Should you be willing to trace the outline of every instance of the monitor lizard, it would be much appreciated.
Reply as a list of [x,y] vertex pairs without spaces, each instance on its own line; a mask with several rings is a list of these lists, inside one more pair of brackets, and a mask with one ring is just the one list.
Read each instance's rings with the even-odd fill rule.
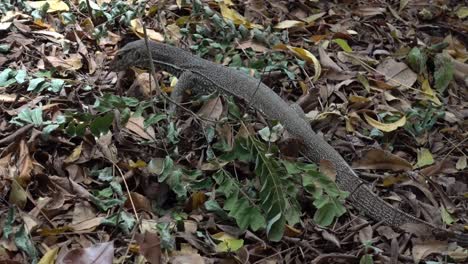
[[[308,123],[303,117],[303,113],[297,105],[291,106],[266,85],[254,78],[240,71],[200,58],[185,50],[165,44],[149,41],[149,49],[155,67],[178,77],[178,81],[171,95],[173,101],[179,103],[185,90],[190,88],[198,93],[210,93],[214,91],[240,98],[246,101],[249,105],[265,114],[268,118],[279,121],[289,133],[304,143],[304,155],[312,161],[317,163],[323,160],[331,161],[337,172],[336,182],[339,188],[350,193],[348,198],[353,206],[373,219],[395,227],[399,227],[406,223],[422,224],[429,228],[437,238],[442,239],[454,240],[464,245],[468,244],[468,235],[440,228],[431,223],[419,219],[394,207],[375,194],[358,176],[338,152],[321,137],[314,132]],[[121,71],[133,66],[145,69],[150,69],[150,61],[144,40],[137,40],[126,45],[118,51],[110,65],[111,71]],[[176,105],[172,103],[170,111],[174,111]]]

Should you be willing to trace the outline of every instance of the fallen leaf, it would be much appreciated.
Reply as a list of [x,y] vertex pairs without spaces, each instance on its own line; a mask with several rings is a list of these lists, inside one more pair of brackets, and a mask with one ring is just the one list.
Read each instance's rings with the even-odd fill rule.
[[139,246],[139,251],[146,259],[146,260],[152,264],[157,264],[161,263],[161,254],[162,256],[161,248],[161,244],[159,236],[155,233],[147,231],[143,234],[135,234],[135,239],[137,242]]
[[248,28],[250,29],[255,28],[263,29],[263,26],[249,22],[248,20],[233,9],[228,8],[228,7],[224,2],[220,2],[219,5],[222,17],[227,19],[232,20],[234,24],[239,25],[243,25]]
[[412,251],[413,259],[415,263],[419,263],[421,260],[434,253],[443,253],[447,251],[448,246],[446,241],[431,240],[433,241],[425,241],[415,242]]
[[463,155],[464,156],[461,156],[458,160],[456,164],[456,169],[461,171],[465,169],[467,166],[467,156]]
[[90,247],[79,249],[74,249],[69,251],[64,254],[61,258],[57,259],[56,264],[69,264],[67,263],[82,264],[96,263],[105,264],[112,264],[114,257],[114,247],[113,242],[107,242],[103,243],[99,243],[94,245]]
[[288,45],[280,44],[273,47],[276,49],[283,50],[287,50],[291,51],[294,55],[307,62],[311,64],[313,64],[315,72],[314,74],[313,81],[317,81],[321,74],[321,66],[319,62],[315,56],[313,54],[306,50],[302,48],[290,46]]
[[64,2],[60,0],[47,0],[45,1],[27,1],[26,3],[30,6],[35,9],[40,9],[44,6],[42,5],[48,4],[48,6],[47,13],[51,13],[59,11],[69,11],[69,6]]
[[219,252],[234,252],[238,250],[243,246],[244,242],[245,241],[241,239],[237,239],[230,235],[224,232],[218,232],[220,233],[213,234],[212,237],[217,240],[222,241],[216,245],[216,251]]
[[146,140],[153,140],[156,138],[154,129],[150,126],[145,129],[144,126],[144,118],[140,116],[141,117],[130,117],[128,121],[124,127],[133,133]]
[[432,101],[435,105],[439,106],[442,105],[441,101],[440,101],[436,95],[436,94],[432,89],[427,79],[425,79],[422,84],[421,87],[421,89],[424,93],[425,98],[428,100]]
[[[140,19],[134,19],[130,21],[130,27],[132,30],[138,37],[143,38],[144,38],[144,31],[143,26],[140,21]],[[164,36],[160,33],[148,28],[146,30],[148,38],[156,41],[163,42],[164,40]]]
[[38,263],[39,264],[51,264],[55,263],[55,260],[57,256],[59,249],[59,247],[54,247],[53,249],[49,249],[43,256]]
[[412,87],[415,82],[416,82],[417,78],[417,74],[412,71],[405,63],[399,62],[393,59],[387,59],[378,65],[376,69],[377,71],[385,76],[385,80],[388,85],[395,87],[401,86],[403,88]]
[[397,171],[407,171],[412,170],[413,166],[407,161],[391,153],[378,149],[372,149],[365,154],[363,158],[353,163],[353,168],[360,169],[381,169]]
[[206,101],[198,112],[198,115],[206,119],[215,121],[219,120],[223,111],[223,105],[220,96],[213,98]]
[[285,20],[278,23],[278,24],[273,27],[276,29],[286,29],[296,27],[303,27],[305,23],[301,21],[293,20]]
[[390,132],[395,130],[405,125],[406,121],[406,117],[404,116],[402,116],[399,120],[392,123],[383,123],[376,120],[370,117],[366,114],[364,114],[364,116],[367,122],[372,126],[382,131],[386,132]]
[[66,70],[77,70],[81,69],[83,65],[82,62],[82,57],[78,54],[70,54],[69,58],[64,59],[52,56],[47,56],[46,58],[47,60],[53,67]]
[[425,166],[430,165],[434,163],[434,160],[431,153],[428,149],[424,148],[422,148],[418,150],[417,159],[417,163],[415,164],[415,168],[420,168]]

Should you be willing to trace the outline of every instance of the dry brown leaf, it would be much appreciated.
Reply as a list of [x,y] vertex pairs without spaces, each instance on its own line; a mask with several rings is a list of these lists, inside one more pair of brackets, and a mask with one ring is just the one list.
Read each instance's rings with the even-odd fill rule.
[[161,263],[161,254],[162,256],[160,241],[159,236],[155,233],[149,232],[147,231],[143,234],[135,234],[135,239],[137,242],[139,246],[139,251],[146,259],[149,263],[153,264],[157,264]]
[[114,247],[113,242],[107,242],[103,243],[99,243],[94,245],[90,247],[79,249],[74,249],[69,251],[63,255],[58,259],[57,258],[56,264],[69,264],[67,263],[82,264],[96,263],[105,264],[112,264],[114,257]]
[[382,169],[396,171],[407,171],[412,170],[412,165],[407,161],[395,155],[385,151],[378,149],[372,149],[365,154],[363,158],[353,163],[353,168],[360,169]]
[[320,44],[318,49],[319,51],[320,62],[323,67],[332,69],[338,72],[342,72],[344,70],[334,62],[329,56],[325,50]]
[[19,168],[19,174],[17,178],[18,182],[21,186],[25,187],[30,183],[31,177],[31,173],[33,168],[33,164],[29,151],[29,149],[24,139],[20,141],[19,146],[19,152],[18,156],[17,165]]
[[129,199],[126,200],[124,206],[129,210],[133,210],[132,201],[135,208],[138,211],[143,210],[149,212],[153,211],[152,210],[151,203],[149,199],[147,197],[135,192],[130,192],[131,200]]
[[426,241],[419,241],[415,242],[413,248],[412,253],[413,259],[415,263],[419,263],[421,260],[434,253],[443,253],[447,251],[448,247],[448,245],[446,241],[433,240],[430,240]]
[[336,169],[332,162],[328,160],[322,160],[324,159],[320,160],[320,172],[325,175],[334,182],[336,181],[336,176],[337,174]]
[[49,63],[54,67],[59,69],[68,70],[77,70],[81,69],[83,65],[81,59],[82,59],[81,55],[77,54],[70,54],[68,59],[64,59],[52,56],[47,56],[46,58]]
[[220,97],[216,97],[209,100],[205,102],[197,114],[205,119],[217,121],[219,120],[223,111],[223,105]]
[[152,127],[148,127],[144,130],[144,118],[142,117],[130,117],[125,127],[126,129],[146,140],[153,140],[156,138],[154,129]]
[[398,62],[393,59],[387,59],[378,65],[376,69],[377,71],[385,76],[386,84],[392,87],[397,86],[395,87],[401,86],[402,89],[405,89],[405,87],[412,87],[415,82],[416,82],[417,78],[417,74],[412,71],[406,64],[402,62]]

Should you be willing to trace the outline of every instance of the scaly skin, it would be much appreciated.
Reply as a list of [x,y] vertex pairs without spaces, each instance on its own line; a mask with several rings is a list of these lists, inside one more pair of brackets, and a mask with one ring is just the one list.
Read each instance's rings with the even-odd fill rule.
[[[438,238],[454,240],[463,245],[468,245],[468,235],[452,232],[435,226],[395,208],[373,193],[357,175],[337,151],[313,131],[308,123],[282,99],[267,86],[256,79],[234,69],[210,62],[181,49],[156,42],[149,42],[149,47],[154,66],[177,76],[180,76],[176,93],[180,95],[182,90],[189,88],[196,89],[196,92],[208,93],[213,91],[217,91],[244,99],[254,108],[262,112],[269,118],[281,122],[290,133],[304,142],[305,146],[305,156],[312,161],[317,163],[321,160],[328,160],[333,164],[337,172],[336,182],[340,189],[350,193],[349,199],[354,207],[376,220],[395,227],[399,227],[406,223],[415,223],[427,225]],[[144,40],[139,40],[128,44],[118,52],[110,66],[112,71],[121,71],[133,66],[150,69],[149,58]],[[179,96],[174,96],[175,101],[180,101]]]

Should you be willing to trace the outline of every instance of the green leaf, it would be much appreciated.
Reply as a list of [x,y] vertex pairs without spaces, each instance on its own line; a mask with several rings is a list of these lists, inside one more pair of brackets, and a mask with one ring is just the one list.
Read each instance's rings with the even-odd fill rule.
[[0,75],[0,87],[5,87],[9,85],[10,84],[6,82],[10,79],[10,78],[14,70],[7,68],[1,72]]
[[11,46],[7,44],[0,44],[0,53],[8,53],[8,50],[9,52]]
[[15,234],[15,239],[14,237],[15,244],[19,249],[27,254],[32,261],[30,262],[32,263],[36,263],[37,259],[37,253],[36,249],[27,232],[24,223],[20,228]]
[[129,234],[130,232],[133,228],[136,222],[133,216],[123,210],[122,210],[118,213],[113,215],[105,219],[100,223],[106,225],[119,227],[125,234]]
[[150,126],[159,122],[160,121],[168,119],[166,114],[151,114],[149,118],[144,120],[144,127],[145,129]]
[[53,131],[57,129],[60,125],[56,124],[50,124],[46,126],[42,129],[42,132],[43,136],[48,137]]
[[114,117],[113,113],[110,112],[100,117],[98,117],[90,123],[90,129],[93,135],[97,137],[101,137],[100,136],[109,132],[109,129],[113,121]]
[[172,120],[168,125],[167,132],[167,138],[168,138],[170,143],[175,144],[179,141],[178,138],[179,132],[180,130],[176,128],[175,124]]
[[444,223],[450,225],[456,221],[454,219],[450,214],[445,208],[446,207],[441,207],[441,213],[442,219]]
[[113,180],[114,178],[113,174],[112,167],[105,167],[105,168],[98,170],[92,170],[90,174],[90,176],[99,178],[97,179],[104,182],[109,182]]
[[42,91],[47,86],[45,82],[45,78],[35,78],[29,81],[29,87],[28,85],[27,91],[31,91],[38,92]]
[[8,210],[8,213],[4,223],[3,224],[3,239],[8,240],[11,233],[12,234],[13,232],[13,226],[15,219],[15,211],[14,206],[10,206]]
[[65,83],[65,81],[61,79],[52,79],[50,83],[50,88],[49,86],[48,90],[56,93],[60,92]]
[[429,165],[433,164],[434,162],[433,156],[429,150],[425,148],[422,148],[418,150],[417,157],[417,162],[415,166],[415,168],[420,168]]
[[111,198],[114,193],[112,188],[108,187],[106,188],[105,188],[96,192],[96,196],[100,198],[106,199]]
[[271,218],[269,218],[266,230],[267,231],[268,239],[272,241],[280,241],[283,235],[285,227],[286,221],[284,216],[280,213],[279,213]]
[[76,19],[74,14],[69,12],[64,12],[60,14],[60,16],[64,25],[72,24],[76,22],[75,21]]
[[373,261],[372,255],[368,254],[366,254],[362,256],[360,260],[359,264],[371,264],[375,263]]
[[100,199],[94,196],[91,196],[90,199],[96,206],[98,209],[104,212],[105,212],[109,209],[114,207],[117,206],[123,205],[125,201],[121,199]]
[[163,249],[169,250],[173,250],[175,247],[175,239],[171,234],[170,223],[165,222],[161,222],[156,225],[157,229],[158,229],[158,233],[160,237],[161,247]]
[[26,80],[27,75],[27,71],[25,70],[18,70],[15,77],[16,82],[20,84],[24,83]]
[[413,47],[407,56],[407,60],[410,67],[416,72],[420,74],[424,72],[426,68],[427,56],[423,51],[416,47]]
[[216,200],[209,200],[204,203],[204,205],[205,209],[210,212],[213,212],[222,219],[224,219],[224,220],[229,218],[227,213],[224,211]]
[[334,39],[333,42],[334,42],[340,46],[345,52],[351,52],[353,51],[352,48],[348,45],[347,41],[343,39],[337,38],[338,39]]
[[231,199],[231,204],[226,208],[230,208],[229,216],[235,218],[237,225],[242,229],[246,229],[250,227],[252,231],[256,231],[266,226],[266,222],[264,217],[261,213],[257,208],[251,206],[249,202],[246,198],[242,198],[238,200],[236,198],[234,203]]
[[328,226],[333,223],[333,220],[346,212],[344,206],[335,199],[331,199],[330,197],[323,197],[323,199],[318,199],[314,201],[314,205],[318,208],[314,215],[314,222],[321,226]]
[[456,11],[456,15],[461,19],[466,19],[464,18],[468,17],[468,8],[467,6],[463,6],[461,7]]
[[219,252],[234,252],[240,249],[244,244],[244,240],[240,239],[228,238],[224,238],[220,243],[216,245],[216,251]]
[[437,54],[435,58],[435,71],[434,75],[435,83],[434,87],[440,92],[443,92],[448,86],[452,80],[453,79],[454,71],[454,66],[450,58],[442,54]]
[[21,126],[22,126],[26,124],[32,124],[36,127],[37,127],[43,124],[42,114],[42,110],[41,107],[38,107],[33,110],[27,108],[23,110],[15,117],[9,122],[17,124]]

